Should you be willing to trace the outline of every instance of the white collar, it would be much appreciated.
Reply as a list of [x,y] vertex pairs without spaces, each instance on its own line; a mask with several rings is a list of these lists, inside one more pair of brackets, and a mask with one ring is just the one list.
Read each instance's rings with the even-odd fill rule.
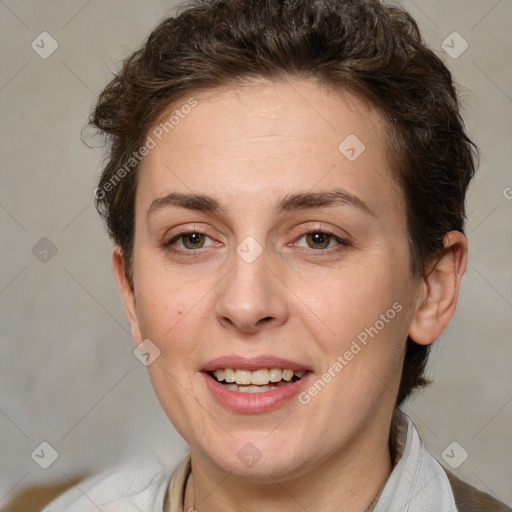
[[406,422],[407,432],[403,452],[399,460],[388,478],[374,512],[419,512],[432,511],[457,512],[456,506],[448,477],[440,464],[426,448],[417,429],[412,421],[405,413],[401,412],[401,420]]

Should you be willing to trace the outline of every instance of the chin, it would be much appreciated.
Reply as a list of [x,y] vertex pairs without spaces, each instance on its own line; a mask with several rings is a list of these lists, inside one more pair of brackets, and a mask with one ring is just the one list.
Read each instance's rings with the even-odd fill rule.
[[[228,444],[219,442],[218,446],[230,447],[212,451],[209,447],[203,447],[203,455],[211,464],[232,477],[247,480],[255,483],[268,484],[300,477],[308,472],[310,464],[304,464],[309,458],[303,447],[295,449],[289,444],[285,448],[283,440],[276,440],[271,443],[261,439],[261,433],[256,436],[239,436]],[[258,440],[253,443],[251,439]]]

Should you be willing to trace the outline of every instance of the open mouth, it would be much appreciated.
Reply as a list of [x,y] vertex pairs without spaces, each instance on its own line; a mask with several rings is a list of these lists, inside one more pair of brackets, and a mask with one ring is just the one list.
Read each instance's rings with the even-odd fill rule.
[[296,371],[288,369],[281,369],[273,368],[269,369],[249,370],[226,368],[207,372],[211,378],[215,380],[226,389],[237,392],[246,393],[262,393],[286,386],[301,379],[308,372],[304,370]]

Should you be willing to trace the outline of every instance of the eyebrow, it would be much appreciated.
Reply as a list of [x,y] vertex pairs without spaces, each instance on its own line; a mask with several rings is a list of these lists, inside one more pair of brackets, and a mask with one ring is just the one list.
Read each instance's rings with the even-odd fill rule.
[[277,203],[273,213],[318,207],[332,207],[342,205],[347,205],[355,207],[372,216],[376,217],[376,215],[370,207],[359,197],[343,189],[338,188],[331,191],[314,193],[308,192],[287,195]]
[[[322,207],[333,207],[341,205],[347,205],[352,206],[372,216],[376,217],[376,215],[370,207],[361,199],[355,195],[343,189],[338,188],[331,191],[314,193],[310,192],[304,192],[287,195],[278,201],[273,210],[273,214],[278,214],[291,211]],[[201,211],[205,211],[218,214],[225,213],[225,209],[221,205],[215,198],[204,194],[185,193],[173,192],[165,196],[155,199],[151,204],[146,215],[149,217],[157,211],[170,207],[175,206],[191,210]]]

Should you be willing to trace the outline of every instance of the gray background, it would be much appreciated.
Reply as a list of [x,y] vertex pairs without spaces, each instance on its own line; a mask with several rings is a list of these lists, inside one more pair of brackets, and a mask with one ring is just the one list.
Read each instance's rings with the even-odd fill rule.
[[[174,3],[169,1],[74,0],[68,1],[5,0],[0,2],[0,38],[2,49],[0,85],[2,168],[0,196],[1,255],[0,280],[1,343],[0,348],[0,507],[26,487],[59,481],[100,470],[143,453],[154,453],[177,463],[187,449],[166,418],[153,395],[145,368],[134,356],[127,323],[111,271],[110,244],[92,204],[92,193],[102,160],[102,150],[85,148],[79,136],[95,98],[119,64],[143,39]],[[459,444],[451,455],[458,460],[466,450],[470,456],[454,473],[512,505],[512,334],[512,201],[511,144],[512,94],[510,21],[512,17],[512,0],[411,0],[402,3],[418,21],[427,41],[449,65],[460,88],[468,131],[482,149],[481,167],[470,191],[468,206],[469,266],[456,316],[435,347],[429,370],[436,382],[403,409],[415,420],[429,448],[438,457],[454,440]],[[45,440],[60,454],[46,471],[34,462],[30,454]],[[44,60],[30,46],[43,30],[49,32],[59,45],[54,53]],[[456,59],[442,51],[442,42],[456,30],[470,46]],[[450,36],[451,53],[461,49],[461,41]],[[53,255],[48,241],[38,242],[46,236],[58,251]]]

